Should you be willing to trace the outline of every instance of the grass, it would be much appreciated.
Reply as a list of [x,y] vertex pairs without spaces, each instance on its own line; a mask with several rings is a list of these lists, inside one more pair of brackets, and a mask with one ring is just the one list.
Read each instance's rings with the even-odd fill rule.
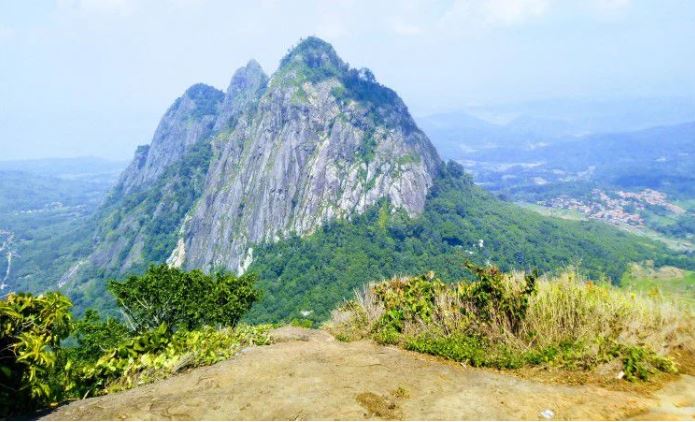
[[695,307],[695,272],[683,270],[673,267],[668,267],[654,268],[653,263],[647,262],[640,264],[633,264],[621,280],[621,287],[633,291],[651,296],[667,298],[683,302]]
[[398,278],[370,285],[336,310],[326,328],[342,341],[370,338],[384,344],[394,344],[409,350],[440,356],[474,366],[513,369],[528,367],[555,368],[573,371],[602,373],[607,379],[621,378],[630,381],[645,381],[657,374],[678,372],[679,368],[690,368],[690,362],[680,362],[681,358],[695,356],[695,316],[688,308],[667,298],[651,296],[589,281],[572,270],[553,278],[539,278],[533,274],[504,274],[492,268],[472,268],[477,281],[446,285],[430,274],[425,276]]
[[527,209],[534,211],[541,215],[545,216],[558,218],[567,220],[578,221],[586,221],[587,219],[585,215],[580,212],[576,210],[547,207],[540,205],[531,203],[523,202],[517,202],[516,204]]

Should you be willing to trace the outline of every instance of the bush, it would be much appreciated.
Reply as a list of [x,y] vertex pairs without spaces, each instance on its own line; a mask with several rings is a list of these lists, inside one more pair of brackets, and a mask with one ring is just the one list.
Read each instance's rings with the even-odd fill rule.
[[501,368],[518,368],[524,366],[551,366],[574,370],[592,370],[602,365],[614,363],[623,367],[624,379],[630,381],[646,380],[654,374],[677,372],[675,359],[695,354],[694,316],[688,308],[656,298],[639,296],[606,284],[597,284],[583,279],[571,270],[552,279],[539,279],[535,273],[524,275],[520,273],[504,274],[493,268],[484,268],[468,265],[476,281],[444,285],[432,275],[396,279],[372,285],[336,311],[327,327],[338,339],[348,341],[368,336],[380,343],[397,344],[407,349],[440,356],[478,366]]
[[[113,318],[102,318],[95,310],[89,310],[74,324],[70,312],[73,303],[57,291],[36,297],[29,294],[9,294],[0,304],[0,417],[27,413],[39,408],[57,405],[61,400],[111,392],[166,377],[184,368],[211,364],[230,357],[244,346],[269,344],[269,326],[234,326],[259,296],[259,291],[255,289],[256,276],[251,274],[239,277],[220,272],[210,276],[198,271],[185,272],[162,265],[151,267],[143,276],[132,276],[121,282],[109,281],[109,288],[114,294],[132,328]],[[65,339],[69,347],[61,347],[61,341]]]
[[72,386],[66,375],[70,370],[70,364],[64,361],[60,353],[60,341],[69,335],[71,327],[71,315],[69,311],[72,305],[68,298],[56,292],[38,296],[11,293],[4,299],[0,301],[0,376],[0,417],[25,412],[60,401]]
[[215,326],[234,326],[251,306],[260,296],[260,291],[256,289],[257,275],[250,273],[238,277],[221,271],[209,276],[198,269],[188,272],[162,265],[152,266],[141,276],[132,275],[123,281],[109,280],[108,290],[114,295],[126,318],[127,323],[137,332],[144,332],[164,325],[170,330],[183,329],[192,330],[206,325]]
[[270,343],[269,325],[257,326],[241,325],[235,328],[226,328],[218,330],[211,327],[204,327],[195,331],[180,330],[171,335],[165,325],[161,326],[129,339],[101,356],[98,361],[85,367],[80,382],[82,395],[99,395],[126,389],[167,377],[185,368],[209,365],[231,357],[243,347],[254,345],[265,345]]
[[98,360],[103,354],[128,338],[130,333],[127,327],[120,321],[110,317],[103,319],[98,312],[92,309],[88,309],[85,313],[83,317],[75,322],[73,335],[78,345],[70,349],[71,355],[75,360],[80,361],[92,362]]
[[444,284],[439,280],[434,278],[433,272],[422,276],[406,279],[395,279],[390,282],[374,286],[373,291],[377,299],[383,304],[384,310],[380,323],[381,330],[389,332],[403,332],[405,322],[420,320],[424,322],[430,321],[435,305],[435,296],[444,289]]

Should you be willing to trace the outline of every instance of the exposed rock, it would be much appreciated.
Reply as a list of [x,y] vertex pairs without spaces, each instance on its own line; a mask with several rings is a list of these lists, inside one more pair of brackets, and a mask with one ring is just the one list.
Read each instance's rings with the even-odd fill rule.
[[[229,134],[215,140],[214,146],[217,159],[212,165],[203,196],[186,229],[186,267],[209,269],[218,265],[237,269],[250,245],[284,238],[293,233],[302,235],[335,218],[347,218],[362,211],[382,198],[389,198],[394,207],[404,208],[411,216],[421,212],[440,160],[426,136],[415,126],[405,106],[396,94],[365,76],[365,71],[351,71],[337,56],[330,45],[312,38],[297,46],[284,60],[254,111],[243,114]],[[362,98],[359,89],[377,98]]]
[[224,96],[222,92],[212,87],[202,84],[197,84],[192,86],[169,108],[156,129],[151,145],[138,147],[133,161],[122,175],[116,190],[123,194],[127,194],[137,188],[157,179],[169,165],[181,159],[191,146],[209,137],[217,118]]
[[268,83],[268,78],[260,66],[255,60],[250,60],[246,66],[237,70],[232,78],[228,88],[220,111],[213,130],[218,131],[234,126],[239,115],[253,105],[260,98]]

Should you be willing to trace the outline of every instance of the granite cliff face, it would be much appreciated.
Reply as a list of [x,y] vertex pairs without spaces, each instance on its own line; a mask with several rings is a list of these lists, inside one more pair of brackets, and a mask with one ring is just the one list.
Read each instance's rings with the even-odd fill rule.
[[[253,110],[241,115],[230,132],[218,134],[213,142],[216,160],[212,163],[204,192],[198,205],[192,212],[179,245],[184,250],[184,266],[202,268],[219,265],[243,270],[251,258],[251,246],[257,243],[278,240],[292,233],[305,234],[333,218],[347,218],[362,211],[381,198],[389,198],[393,206],[405,208],[411,216],[422,211],[428,190],[440,161],[426,136],[416,128],[401,100],[391,91],[377,84],[369,72],[349,70],[329,45],[315,39],[308,39],[286,57]],[[374,96],[361,98],[359,90]],[[180,261],[180,248],[174,255]]]
[[391,90],[377,83],[370,71],[352,69],[340,59],[330,45],[311,36],[289,52],[269,80],[254,60],[234,74],[226,94],[201,83],[190,88],[172,105],[162,119],[150,146],[140,147],[102,211],[94,250],[86,262],[116,274],[149,262],[167,260],[172,265],[210,270],[221,266],[243,272],[252,260],[253,245],[276,241],[292,234],[305,235],[331,219],[352,217],[383,198],[412,216],[422,212],[429,189],[442,163],[427,137],[418,129],[400,98]]
[[137,148],[134,160],[124,172],[116,189],[123,194],[127,194],[154,181],[161,176],[166,168],[182,158],[189,149],[198,142],[209,137],[217,120],[225,95],[220,91],[212,87],[202,84],[196,84],[191,87],[169,108],[157,127],[151,144]]

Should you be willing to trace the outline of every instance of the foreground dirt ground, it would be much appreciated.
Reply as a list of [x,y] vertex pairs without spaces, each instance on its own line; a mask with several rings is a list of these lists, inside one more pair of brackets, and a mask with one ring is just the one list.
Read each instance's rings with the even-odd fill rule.
[[145,420],[238,419],[246,420],[377,419],[457,420],[464,419],[543,419],[542,412],[552,410],[552,419],[653,419],[686,420],[695,418],[695,377],[684,376],[651,395],[609,390],[596,386],[576,386],[552,384],[523,379],[494,371],[464,367],[458,364],[368,342],[341,343],[323,331],[286,327],[274,332],[275,345],[247,349],[232,359],[206,368],[201,368],[125,392],[74,402],[60,408],[43,418],[49,420],[112,420],[141,419]]

